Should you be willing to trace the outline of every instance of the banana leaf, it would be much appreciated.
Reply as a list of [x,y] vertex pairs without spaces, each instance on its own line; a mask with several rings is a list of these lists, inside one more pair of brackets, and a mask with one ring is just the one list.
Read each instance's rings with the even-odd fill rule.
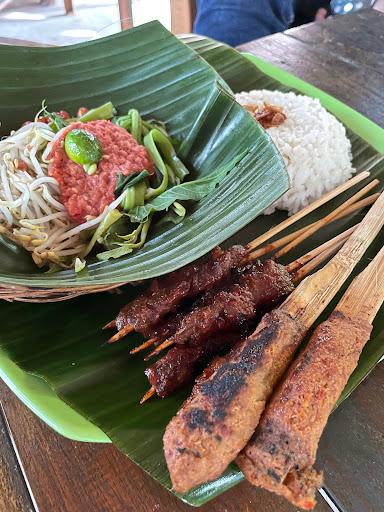
[[[171,487],[162,452],[162,435],[165,426],[190,391],[185,390],[165,400],[154,399],[142,406],[138,406],[138,400],[149,386],[142,372],[146,366],[139,354],[133,357],[128,355],[128,350],[142,340],[136,334],[112,346],[105,346],[106,334],[99,328],[115,315],[119,307],[141,291],[141,286],[126,286],[122,295],[108,294],[89,296],[58,304],[0,304],[1,333],[0,338],[0,374],[16,393],[43,419],[61,433],[75,439],[100,442],[110,439],[126,454],[167,488]],[[260,61],[252,62],[228,47],[204,38],[192,37],[184,40],[216,69],[234,91],[253,88],[263,88],[287,90],[296,89],[318,98],[348,126],[353,148],[354,164],[358,172],[367,168],[384,183],[384,131],[356,112],[315,88],[280,70]],[[359,365],[343,393],[343,399],[369,373],[384,353],[384,313],[383,308],[376,317],[371,340],[362,354]],[[233,464],[218,481],[200,487],[181,498],[192,505],[201,505],[240,481],[243,476]],[[285,261],[291,260],[353,224],[364,214],[359,213],[329,225],[297,248]],[[245,243],[283,219],[285,215],[280,212],[251,222],[227,241],[226,245],[236,242]],[[320,218],[352,194],[352,190],[303,220],[294,229]],[[353,275],[357,274],[375,254],[383,241],[382,232],[369,249]],[[319,321],[323,320],[330,312],[353,276],[349,280]]]
[[2,285],[15,285],[52,288],[93,286],[139,280],[170,272],[196,259],[233,234],[253,219],[288,188],[288,178],[280,155],[258,123],[235,102],[228,86],[211,66],[195,52],[156,22],[151,23],[99,40],[72,46],[52,48],[29,48],[0,46],[0,87],[3,95],[0,109],[1,129],[4,134],[17,127],[27,119],[32,119],[44,98],[50,110],[65,109],[74,113],[80,105],[95,106],[111,100],[120,114],[125,114],[129,108],[137,108],[143,116],[165,122],[170,135],[180,143],[178,155],[192,172],[192,179],[202,178],[234,161],[238,156],[245,155],[212,193],[188,209],[189,213],[183,221],[171,227],[167,225],[151,232],[151,238],[139,252],[111,261],[89,263],[86,272],[64,271],[52,274],[39,272],[23,254],[20,258],[11,257],[16,249],[0,242],[0,281]]

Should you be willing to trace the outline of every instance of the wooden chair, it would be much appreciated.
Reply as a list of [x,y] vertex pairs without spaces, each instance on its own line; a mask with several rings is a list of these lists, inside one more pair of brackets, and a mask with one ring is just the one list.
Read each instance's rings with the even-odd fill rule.
[[192,33],[193,24],[196,14],[196,0],[170,0],[171,10],[171,29],[173,33],[177,34],[188,33]]

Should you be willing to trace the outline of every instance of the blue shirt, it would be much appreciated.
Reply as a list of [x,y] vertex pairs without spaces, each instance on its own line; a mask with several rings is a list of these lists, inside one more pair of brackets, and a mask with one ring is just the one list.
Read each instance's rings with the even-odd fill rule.
[[197,14],[194,25],[194,33],[207,36],[234,46],[277,32],[286,30],[293,21],[294,17],[294,0],[197,0]]

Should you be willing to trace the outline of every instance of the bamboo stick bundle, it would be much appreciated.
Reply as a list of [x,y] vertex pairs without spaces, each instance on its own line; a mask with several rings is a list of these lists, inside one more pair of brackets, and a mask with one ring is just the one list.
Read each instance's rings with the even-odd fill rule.
[[321,270],[305,279],[278,309],[264,316],[254,333],[222,359],[206,379],[194,386],[192,394],[166,428],[164,439],[164,450],[174,489],[178,492],[185,492],[202,483],[219,477],[231,461],[235,459],[255,431],[266,403],[285,371],[308,330],[332,300],[376,236],[384,225],[384,192],[378,199],[341,249]]
[[252,483],[284,496],[295,505],[308,510],[315,506],[315,490],[322,485],[322,474],[317,473],[313,468],[319,441],[329,416],[335,404],[357,364],[362,350],[370,337],[373,321],[384,300],[384,246],[363,272],[354,279],[328,320],[318,326],[304,350],[293,363],[270,401],[255,433],[245,448],[237,458],[237,462],[247,479]]

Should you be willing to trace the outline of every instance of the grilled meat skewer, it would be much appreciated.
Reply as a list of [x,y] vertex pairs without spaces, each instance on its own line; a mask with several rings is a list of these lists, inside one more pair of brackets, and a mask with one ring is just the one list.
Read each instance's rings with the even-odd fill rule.
[[[208,300],[199,301],[198,305],[190,313],[186,315],[185,319],[194,318],[194,324],[189,322],[190,330],[193,334],[193,338],[189,343],[178,345],[178,349],[175,353],[175,357],[182,359],[181,352],[183,348],[190,354],[197,358],[196,365],[200,359],[204,360],[205,349],[211,358],[211,334],[218,329],[214,338],[221,334],[225,337],[225,328],[232,323],[238,327],[250,324],[250,318],[253,320],[282,301],[288,295],[284,285],[289,278],[292,289],[293,284],[287,270],[292,268],[295,284],[297,281],[295,271],[299,269],[301,279],[325,260],[332,256],[340,247],[356,228],[355,226],[295,261],[305,266],[298,265],[294,262],[285,268],[271,260],[267,260],[264,264],[259,263],[248,266],[239,277],[239,283],[246,284],[248,280],[248,287],[232,286],[231,290],[224,293],[219,293]],[[157,383],[167,386],[166,381],[170,380],[170,389],[174,389],[173,377],[169,371],[168,360],[165,355],[164,363],[166,370],[166,375],[162,375],[163,367],[161,360],[148,369],[146,373],[152,386],[151,397],[155,392],[161,397],[165,396],[158,387]],[[186,326],[181,315],[177,327],[173,332],[177,342],[178,331],[185,332]],[[184,375],[193,376],[193,371],[189,371],[175,367],[175,372],[179,371]],[[248,317],[243,312],[252,310],[249,304],[250,298],[254,307],[252,316]],[[160,349],[169,342],[160,344]],[[140,347],[147,348],[148,344],[144,344]],[[194,363],[186,356],[192,366]],[[186,380],[180,379],[184,386]],[[198,321],[201,316],[204,322]],[[278,280],[275,275],[280,273]],[[235,308],[240,303],[240,309]],[[150,345],[156,340],[152,339]],[[176,374],[174,380],[178,381]],[[229,300],[223,300],[225,296]],[[310,264],[305,265],[309,260]],[[231,298],[231,293],[235,296]]]
[[181,388],[189,384],[206,363],[214,356],[223,351],[229,348],[242,339],[240,334],[235,332],[225,332],[209,339],[204,344],[191,346],[175,346],[164,356],[147,369],[145,373],[151,385],[158,396],[164,398]]
[[279,308],[264,317],[254,333],[238,346],[231,350],[211,376],[202,383],[195,386],[191,396],[167,426],[164,436],[164,451],[175,492],[185,492],[200,484],[220,476],[229,464],[247,443],[256,428],[267,401],[301,342],[306,332],[333,298],[384,224],[384,192],[374,205],[336,256],[317,273],[305,279]]
[[283,300],[294,288],[291,276],[283,266],[270,259],[263,263],[259,262],[251,265],[249,269],[240,276],[239,282],[232,285],[229,289],[221,291],[214,296],[212,301],[202,307],[194,309],[183,318],[178,329],[168,340],[152,353],[154,355],[162,349],[175,343],[177,344],[200,345],[211,336],[218,332],[233,328],[255,317],[257,311],[267,305],[271,308]]
[[188,299],[194,298],[199,294],[216,286],[227,277],[231,270],[238,267],[246,254],[246,249],[241,246],[234,246],[225,251],[215,247],[208,260],[202,264],[194,263],[184,268],[180,271],[176,271],[160,279],[153,280],[148,291],[137,298],[122,308],[116,319],[116,327],[120,330],[129,325],[132,329],[141,333],[147,337],[152,335],[153,327],[167,314],[174,311],[183,302]]
[[362,349],[369,339],[372,328],[371,324],[384,299],[384,247],[363,272],[355,279],[330,317],[317,328],[303,351],[291,366],[283,381],[274,394],[265,411],[256,432],[236,460],[240,468],[251,483],[275,492],[285,497],[295,505],[307,510],[314,508],[316,488],[322,486],[322,475],[313,470],[318,444],[322,433],[335,404],[357,364]]

